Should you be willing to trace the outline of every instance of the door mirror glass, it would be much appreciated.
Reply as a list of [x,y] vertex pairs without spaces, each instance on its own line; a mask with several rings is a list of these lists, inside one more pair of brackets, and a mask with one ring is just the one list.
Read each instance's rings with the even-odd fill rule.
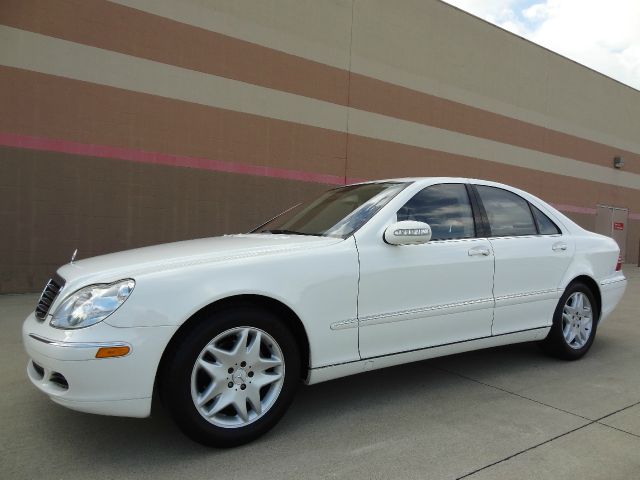
[[399,221],[388,226],[384,233],[384,239],[386,243],[393,245],[410,245],[421,244],[429,242],[431,238],[431,228],[427,223],[416,221]]

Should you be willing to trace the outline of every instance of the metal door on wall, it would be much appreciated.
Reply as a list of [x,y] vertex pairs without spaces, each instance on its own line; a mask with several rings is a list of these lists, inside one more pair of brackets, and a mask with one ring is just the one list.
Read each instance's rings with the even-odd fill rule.
[[596,232],[613,238],[619,245],[621,257],[625,262],[626,256],[626,242],[628,219],[628,209],[601,205],[597,205],[596,221],[595,228]]

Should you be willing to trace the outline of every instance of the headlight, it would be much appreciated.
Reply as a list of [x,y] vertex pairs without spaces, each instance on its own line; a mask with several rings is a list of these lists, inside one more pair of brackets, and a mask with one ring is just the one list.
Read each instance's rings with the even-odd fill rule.
[[54,327],[64,329],[74,329],[87,327],[95,324],[105,319],[120,307],[130,295],[135,285],[135,281],[131,279],[126,279],[110,284],[98,284],[85,287],[68,296],[56,310],[50,323]]

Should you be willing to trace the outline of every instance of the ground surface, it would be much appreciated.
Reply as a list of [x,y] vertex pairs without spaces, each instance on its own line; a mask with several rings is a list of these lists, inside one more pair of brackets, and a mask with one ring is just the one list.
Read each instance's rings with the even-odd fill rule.
[[0,296],[0,478],[60,478],[213,479],[390,478],[450,479],[463,477],[471,479],[640,479],[640,269],[630,266],[625,270],[630,282],[622,303],[600,330],[591,352],[579,362],[563,362],[545,357],[535,345],[525,344],[464,354],[377,371],[301,389],[291,410],[275,430],[255,443],[231,450],[206,449],[184,438],[161,411],[149,420],[111,418],[72,412],[54,404],[32,387],[25,376],[26,357],[20,338],[20,324],[37,301],[34,295]]

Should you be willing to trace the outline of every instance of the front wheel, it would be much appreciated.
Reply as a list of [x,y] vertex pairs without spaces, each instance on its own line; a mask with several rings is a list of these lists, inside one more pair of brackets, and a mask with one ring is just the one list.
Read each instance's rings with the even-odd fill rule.
[[554,314],[553,325],[546,339],[542,341],[542,346],[545,351],[557,357],[572,360],[582,357],[590,349],[595,337],[599,316],[596,300],[590,288],[582,283],[574,283],[568,287],[560,299]]
[[189,331],[171,350],[161,384],[162,396],[170,413],[178,425],[189,437],[202,444],[219,447],[231,447],[252,441],[272,428],[284,414],[292,399],[300,377],[300,356],[294,337],[278,318],[269,312],[249,307],[242,307],[221,311],[205,319]]

